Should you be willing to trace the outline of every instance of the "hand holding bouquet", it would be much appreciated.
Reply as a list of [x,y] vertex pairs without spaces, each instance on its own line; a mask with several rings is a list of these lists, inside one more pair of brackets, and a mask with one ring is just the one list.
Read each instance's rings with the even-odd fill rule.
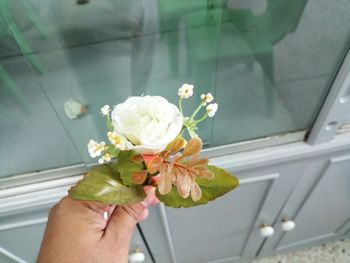
[[[168,102],[165,98],[158,96],[148,96],[130,97],[124,102],[115,106],[113,110],[107,105],[101,108],[101,113],[105,116],[108,130],[107,135],[109,143],[90,140],[88,144],[88,149],[92,158],[98,157],[99,165],[92,169],[68,192],[73,199],[98,201],[108,204],[123,205],[142,201],[145,197],[144,187],[155,186],[157,198],[166,205],[173,207],[189,207],[204,204],[232,190],[238,186],[238,180],[223,169],[208,164],[208,158],[198,157],[202,147],[202,142],[197,133],[197,124],[203,121],[208,117],[213,117],[218,107],[217,103],[207,104],[213,102],[213,97],[210,93],[201,95],[201,103],[190,117],[184,117],[182,107],[182,99],[187,99],[193,95],[193,85],[184,84],[178,91],[179,99],[179,108]],[[186,130],[191,138],[187,141],[183,136]],[[198,119],[195,117],[206,109]]]

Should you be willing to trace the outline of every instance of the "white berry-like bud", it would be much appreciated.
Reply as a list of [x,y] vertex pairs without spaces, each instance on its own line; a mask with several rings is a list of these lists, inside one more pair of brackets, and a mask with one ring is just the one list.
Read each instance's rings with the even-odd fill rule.
[[207,113],[209,117],[213,117],[215,114],[218,108],[218,104],[216,103],[212,103],[214,104],[210,104],[206,107]]
[[102,115],[104,116],[108,115],[111,110],[109,105],[105,105],[100,109],[102,110],[100,110]]
[[90,140],[88,144],[88,150],[91,157],[94,158],[101,155],[102,151],[103,151],[105,146],[105,142],[101,141],[103,142],[97,143],[96,141],[92,140]]
[[202,94],[201,96],[201,100],[206,103],[211,103],[209,102],[213,101],[214,98],[211,93],[206,93],[208,94]]
[[186,99],[192,96],[193,94],[193,90],[194,86],[189,84],[183,84],[178,90],[178,96],[183,99]]

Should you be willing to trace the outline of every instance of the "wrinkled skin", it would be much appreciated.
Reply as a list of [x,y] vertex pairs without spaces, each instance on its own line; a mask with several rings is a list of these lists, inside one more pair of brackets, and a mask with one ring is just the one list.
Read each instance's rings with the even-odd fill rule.
[[[67,196],[52,208],[38,257],[38,263],[78,263],[82,262],[87,263],[98,263],[102,262],[117,263],[127,263],[130,242],[137,223],[147,217],[148,211],[147,207],[157,202],[153,188],[146,187],[147,198],[141,203],[124,206],[112,206],[103,204],[98,202],[76,201]],[[104,212],[108,212],[108,221],[103,216]]]

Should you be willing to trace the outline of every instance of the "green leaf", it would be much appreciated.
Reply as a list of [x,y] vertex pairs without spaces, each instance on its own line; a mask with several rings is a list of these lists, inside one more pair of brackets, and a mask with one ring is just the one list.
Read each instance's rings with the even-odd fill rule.
[[132,157],[137,154],[136,152],[132,151],[121,151],[118,156],[117,160],[111,164],[112,169],[113,169],[119,172],[124,184],[128,186],[133,186],[137,185],[132,181],[132,175],[134,172],[144,170],[143,164],[141,163],[137,163],[131,160]]
[[164,203],[164,205],[175,208],[185,207],[186,208],[205,204],[231,191],[236,188],[240,184],[237,178],[233,176],[223,169],[215,166],[208,165],[209,170],[215,174],[214,179],[210,180],[198,178],[196,180],[202,191],[202,195],[201,199],[196,202],[192,200],[190,196],[185,199],[180,196],[177,191],[177,187],[173,186],[169,194],[165,195],[161,195],[157,189],[156,194],[159,200]]
[[108,204],[126,205],[127,204],[136,203],[142,201],[146,196],[142,186],[138,186],[130,187],[123,185],[119,175],[116,171],[114,171],[107,165],[99,165],[87,173],[82,180],[81,180],[73,187],[69,191],[69,195],[72,199],[79,200],[99,201]]

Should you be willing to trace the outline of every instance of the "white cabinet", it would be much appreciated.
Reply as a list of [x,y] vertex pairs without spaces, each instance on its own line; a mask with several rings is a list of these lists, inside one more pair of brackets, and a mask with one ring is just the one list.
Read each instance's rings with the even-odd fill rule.
[[[189,209],[154,208],[150,219],[142,224],[152,250],[156,250],[155,257],[158,262],[200,263],[205,262],[246,262],[257,256],[266,256],[302,247],[308,244],[316,244],[342,238],[350,228],[350,136],[338,138],[329,144],[310,147],[300,143],[256,151],[249,154],[240,154],[212,159],[213,163],[222,166],[231,171],[240,179],[241,184],[239,188],[207,205]],[[261,236],[261,227],[265,227],[263,234],[269,235]],[[153,233],[157,228],[157,236]],[[284,222],[285,230],[281,229]]]
[[[319,243],[336,239],[344,235],[350,228],[350,150],[341,152],[319,156],[311,158],[300,179],[291,196],[283,208],[275,224],[275,228],[278,230],[273,238],[267,240],[262,249],[260,255],[268,255]],[[286,232],[282,231],[281,226],[283,217],[293,218],[297,226],[292,231]]]

